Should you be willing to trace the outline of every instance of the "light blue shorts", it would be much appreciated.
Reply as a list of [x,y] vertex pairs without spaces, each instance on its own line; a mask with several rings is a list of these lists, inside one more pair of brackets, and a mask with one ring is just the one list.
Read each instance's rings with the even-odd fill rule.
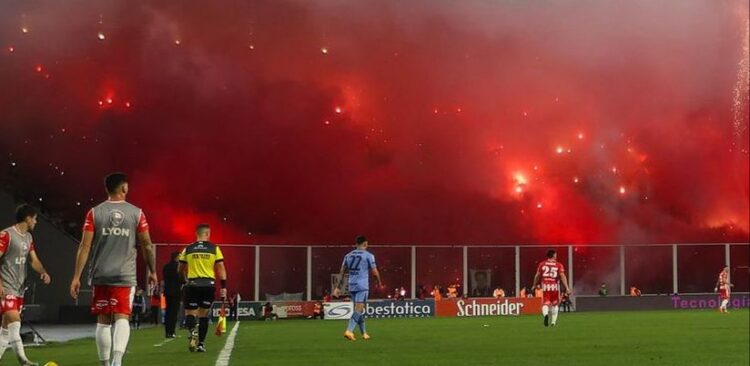
[[352,300],[355,304],[360,303],[366,303],[368,298],[369,291],[367,290],[364,290],[360,291],[350,291],[351,296]]

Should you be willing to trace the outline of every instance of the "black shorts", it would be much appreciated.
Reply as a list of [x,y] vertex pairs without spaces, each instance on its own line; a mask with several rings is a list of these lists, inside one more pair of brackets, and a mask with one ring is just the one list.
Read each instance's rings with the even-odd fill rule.
[[215,287],[201,286],[186,286],[184,289],[184,306],[186,310],[194,310],[199,308],[204,309],[210,309],[214,301]]

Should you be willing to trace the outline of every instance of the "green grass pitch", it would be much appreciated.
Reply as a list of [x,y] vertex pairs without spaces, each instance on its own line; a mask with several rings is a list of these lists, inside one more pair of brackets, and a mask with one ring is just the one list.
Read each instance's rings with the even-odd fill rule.
[[[389,366],[412,365],[714,365],[750,365],[750,310],[744,309],[725,315],[708,310],[633,312],[562,313],[556,328],[544,328],[540,316],[461,318],[367,319],[368,331],[373,338],[367,341],[348,342],[342,336],[346,322],[313,320],[241,321],[230,363],[235,366],[256,365],[385,365]],[[209,366],[214,364],[226,338],[209,335],[206,354],[188,353],[184,331],[176,340],[157,347],[153,346],[163,341],[161,329],[133,330],[124,364],[130,366],[174,365],[189,366]],[[42,364],[53,359],[61,366],[97,365],[94,339],[87,339],[26,349],[28,357]],[[0,365],[17,365],[13,352],[8,348]]]

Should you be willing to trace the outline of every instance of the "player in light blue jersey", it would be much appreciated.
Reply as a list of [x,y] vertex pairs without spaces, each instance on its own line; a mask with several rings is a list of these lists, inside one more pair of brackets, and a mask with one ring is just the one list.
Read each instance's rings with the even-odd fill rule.
[[[356,237],[356,249],[347,254],[344,258],[339,276],[341,279],[345,273],[348,273],[348,288],[355,308],[352,316],[349,321],[347,329],[344,335],[345,338],[352,341],[356,340],[353,332],[355,327],[358,326],[362,334],[362,338],[366,340],[370,338],[366,331],[365,324],[365,316],[364,311],[369,292],[369,275],[371,274],[375,277],[378,287],[382,286],[381,279],[375,262],[375,258],[373,254],[367,251],[368,243],[367,239],[363,236]],[[343,281],[339,281],[339,287],[334,289],[334,296],[340,295],[340,287]]]

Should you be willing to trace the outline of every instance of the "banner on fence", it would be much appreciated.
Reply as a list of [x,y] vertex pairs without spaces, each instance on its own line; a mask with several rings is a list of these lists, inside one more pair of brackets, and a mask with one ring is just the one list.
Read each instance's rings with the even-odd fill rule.
[[326,302],[323,304],[324,316],[324,320],[346,320],[350,319],[354,310],[354,306],[352,302]]
[[273,312],[280,318],[289,318],[310,317],[313,315],[314,307],[315,302],[309,301],[299,301],[295,302],[280,302],[272,303],[273,308]]
[[368,302],[365,312],[367,317],[376,318],[409,317],[431,317],[435,315],[435,302],[432,300],[409,300],[387,301],[378,301]]
[[[237,307],[237,314],[240,320],[252,320],[259,319],[262,315],[262,304],[258,302],[248,302],[240,301]],[[211,312],[211,316],[214,318],[218,318],[221,306],[221,302],[215,302],[212,307]],[[227,314],[227,318],[234,321],[234,318],[230,318],[230,310],[229,306],[226,307]]]
[[515,316],[527,314],[541,314],[541,298],[471,298],[469,299],[447,299],[439,301],[435,304],[436,310],[436,315],[440,317],[466,317],[489,316]]

